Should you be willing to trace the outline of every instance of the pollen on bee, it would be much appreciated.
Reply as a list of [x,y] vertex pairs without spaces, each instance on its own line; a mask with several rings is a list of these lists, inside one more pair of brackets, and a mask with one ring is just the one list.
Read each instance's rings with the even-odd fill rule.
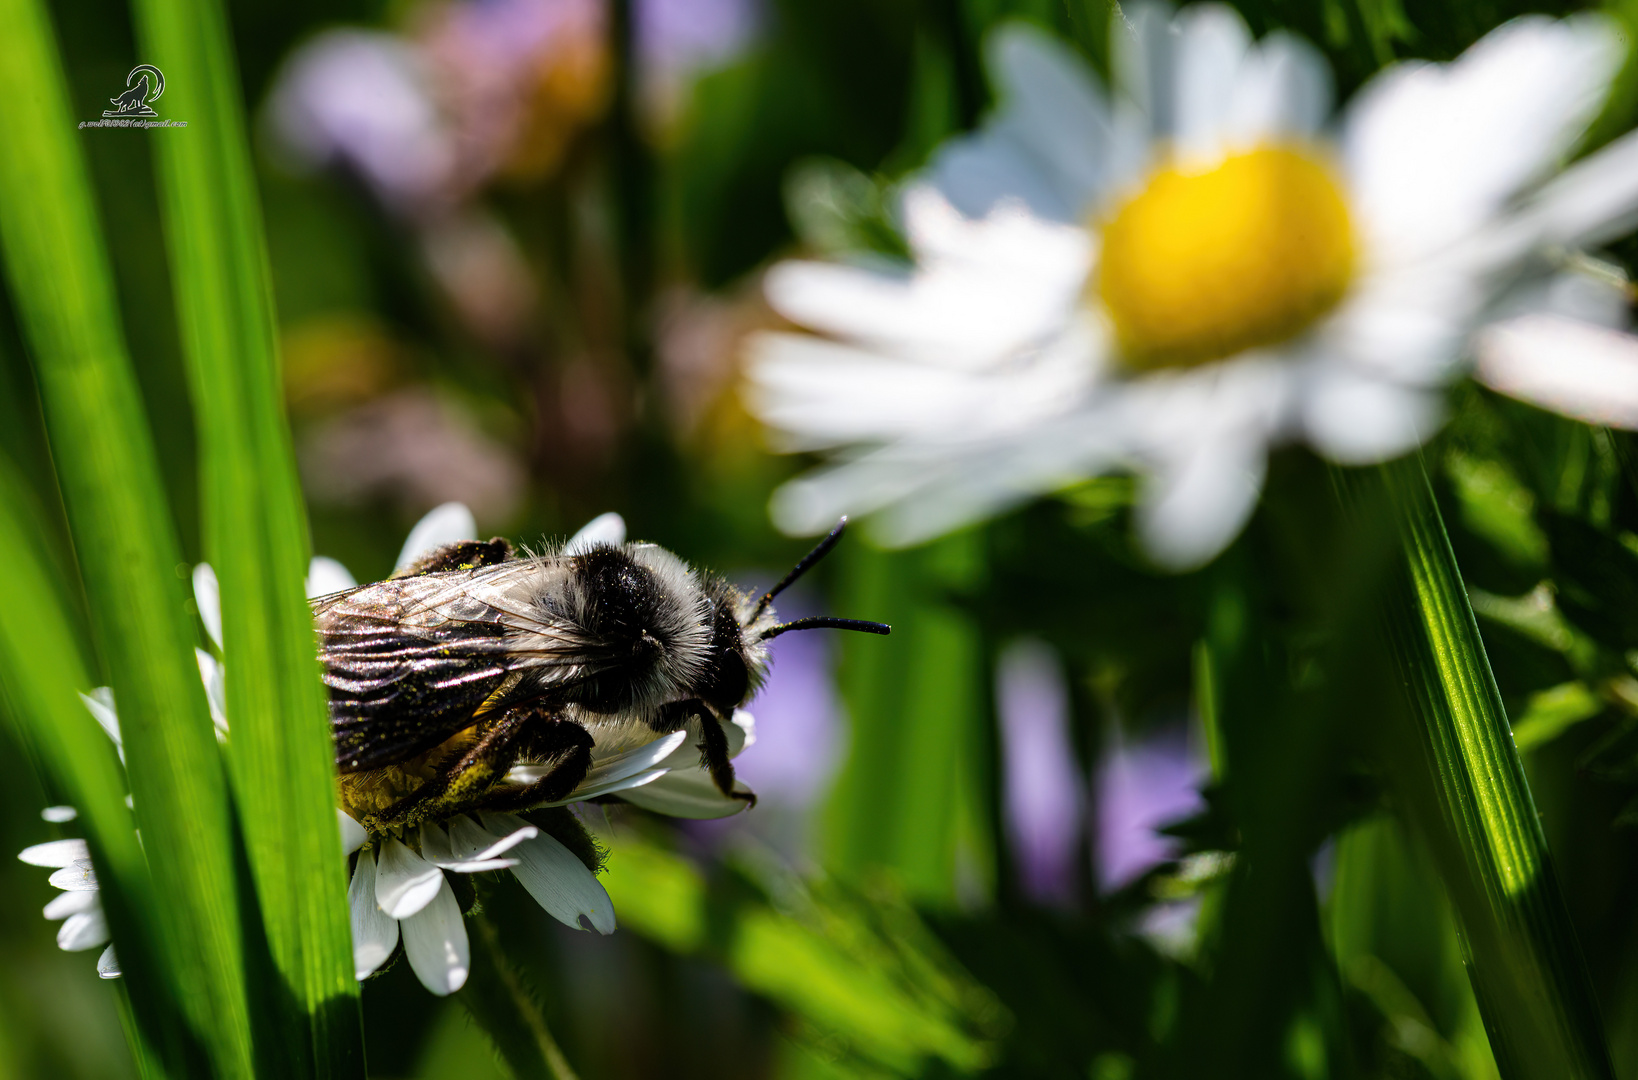
[[401,763],[339,776],[337,780],[338,806],[356,820],[364,823],[384,811],[437,776],[445,765],[462,757],[479,740],[479,725],[474,724],[450,737],[437,746]]

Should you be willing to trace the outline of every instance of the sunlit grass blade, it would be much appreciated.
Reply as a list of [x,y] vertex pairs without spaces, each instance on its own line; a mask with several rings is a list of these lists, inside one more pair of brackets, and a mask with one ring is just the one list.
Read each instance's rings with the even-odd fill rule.
[[167,73],[166,109],[190,126],[156,139],[165,227],[200,444],[203,536],[221,587],[231,772],[273,962],[299,1013],[285,1022],[308,1028],[318,1076],[361,1075],[363,1058],[345,898],[344,866],[336,829],[333,758],[311,620],[303,588],[308,552],[307,528],[283,406],[265,242],[225,14],[216,0],[140,0],[134,6],[147,59]]
[[137,1009],[129,1011],[131,1053],[146,1064],[143,1075],[161,1075],[159,1062],[149,1058],[154,1044],[167,1047],[171,1061],[182,1060],[189,1037],[185,1018],[180,1014],[166,957],[156,949],[162,938],[158,900],[124,795],[126,784],[113,745],[77,697],[76,688],[91,685],[65,604],[28,524],[31,508],[23,484],[6,461],[0,460],[0,549],[7,552],[8,572],[0,575],[0,682],[6,706],[0,713],[14,718],[20,739],[32,747],[78,812],[77,821],[91,847],[103,904],[115,936],[128,983],[136,988]]
[[90,606],[95,637],[114,687],[123,724],[130,785],[164,929],[160,948],[187,1013],[217,1077],[250,1076],[251,1046],[229,802],[203,691],[192,652],[195,636],[177,566],[181,560],[137,386],[123,339],[107,260],[49,23],[40,0],[0,0],[0,95],[15,104],[6,153],[0,155],[0,232],[11,291],[31,353]]
[[1549,1076],[1608,1080],[1614,1075],[1596,1002],[1498,690],[1441,517],[1421,467],[1411,464],[1386,467],[1381,473],[1397,508],[1409,580],[1388,611],[1390,643],[1412,704],[1419,745],[1386,756],[1407,805],[1434,851],[1462,928],[1466,963],[1502,1076],[1511,1080]]

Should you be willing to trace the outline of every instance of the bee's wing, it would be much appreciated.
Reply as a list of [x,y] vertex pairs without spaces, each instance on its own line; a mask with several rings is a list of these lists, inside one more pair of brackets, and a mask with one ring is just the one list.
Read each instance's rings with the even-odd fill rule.
[[384,581],[314,600],[338,766],[346,773],[402,762],[433,747],[472,724],[480,707],[506,704],[511,693],[534,698],[581,677],[574,627],[542,619],[523,602],[495,604],[527,585],[526,574],[541,571],[521,561],[469,572],[442,573]]

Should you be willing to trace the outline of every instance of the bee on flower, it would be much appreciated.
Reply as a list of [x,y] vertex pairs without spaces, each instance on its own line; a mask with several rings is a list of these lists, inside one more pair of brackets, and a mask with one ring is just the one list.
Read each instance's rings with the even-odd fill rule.
[[[319,621],[339,767],[338,812],[343,850],[352,861],[349,894],[356,977],[365,980],[402,949],[421,984],[440,996],[460,990],[470,972],[470,944],[451,876],[507,870],[546,912],[569,926],[613,933],[615,911],[597,876],[604,855],[569,806],[608,796],[669,816],[703,819],[731,816],[755,802],[755,795],[734,776],[732,761],[754,738],[754,720],[741,706],[759,684],[768,664],[764,641],[793,630],[827,627],[887,632],[881,625],[820,617],[777,623],[770,600],[835,545],[841,527],[761,600],[739,595],[721,580],[699,574],[654,545],[626,545],[623,519],[605,513],[550,555],[516,558],[505,541],[479,542],[470,510],[452,502],[429,513],[409,534],[391,580],[360,588],[340,562],[314,558],[306,584]],[[65,949],[89,948],[108,939],[85,841],[63,840],[28,848],[23,860],[57,869],[51,883],[69,892],[46,908],[47,917],[68,919],[59,939]],[[192,575],[201,621],[218,651],[222,648],[219,584],[204,563]],[[227,667],[201,650],[200,669],[226,753],[234,752],[221,695]],[[84,701],[118,746],[121,739],[112,691],[100,687]],[[490,613],[529,620],[501,633]],[[118,973],[110,951],[98,970]]]

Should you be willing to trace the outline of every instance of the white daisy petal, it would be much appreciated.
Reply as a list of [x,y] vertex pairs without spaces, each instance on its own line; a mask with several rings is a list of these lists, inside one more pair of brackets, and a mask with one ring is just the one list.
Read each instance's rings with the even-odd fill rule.
[[111,945],[100,955],[97,965],[98,976],[103,979],[121,978],[122,971],[113,946]]
[[618,546],[625,542],[627,530],[623,517],[616,512],[607,512],[591,520],[572,536],[561,551],[563,555],[579,554],[601,545]]
[[1305,398],[1303,419],[1308,438],[1319,451],[1339,463],[1359,465],[1381,462],[1403,454],[1426,442],[1443,425],[1443,392],[1389,382],[1339,366],[1327,366],[1317,370]]
[[[686,731],[677,731],[624,751],[599,758],[594,752],[594,763],[580,784],[559,805],[591,798],[629,785],[637,776],[652,770],[661,761],[675,750],[687,737]],[[541,778],[543,771],[530,766],[519,766],[509,771],[508,779],[521,783],[528,783]]]
[[[515,865],[518,860],[492,857],[460,858],[453,849],[448,835],[441,826],[434,823],[427,823],[420,828],[420,843],[422,857],[443,869],[457,873],[477,873],[508,868]],[[533,827],[528,827],[528,831],[533,832]]]
[[100,888],[90,859],[79,859],[53,873],[47,880],[52,886],[65,891],[95,891]]
[[820,263],[795,262],[778,265],[766,274],[762,288],[772,307],[795,322],[931,364],[971,369],[995,361],[996,357],[1036,339],[1062,321],[1075,304],[1091,264],[1091,248],[1084,230],[1038,219],[1016,205],[1002,205],[981,220],[962,217],[938,191],[927,185],[914,185],[904,193],[904,211],[910,242],[920,250],[921,269],[912,275]]
[[89,850],[86,840],[76,838],[53,841],[30,846],[18,854],[19,860],[30,865],[55,868],[67,867],[79,861],[90,859]]
[[192,570],[192,582],[194,595],[200,618],[210,638],[219,650],[223,649],[220,589],[217,577],[211,565],[207,563],[199,563]]
[[[750,805],[748,800],[731,798],[722,794],[706,770],[696,767],[671,771],[649,784],[620,793],[624,800],[649,811],[669,816],[690,819],[715,819],[735,815]],[[749,795],[751,790],[741,782],[735,781],[734,790]]]
[[311,599],[351,589],[357,587],[357,581],[345,565],[336,559],[325,556],[314,556],[311,560],[305,585],[306,595]]
[[964,372],[903,361],[807,335],[763,331],[748,338],[749,380],[744,392],[747,405],[757,417],[780,432],[780,449],[790,451],[822,449],[857,442],[884,442],[938,432],[969,418],[978,423],[994,398],[989,381]]
[[88,694],[80,694],[81,700],[111,740],[120,751],[121,760],[124,760],[122,741],[112,687],[97,687]]
[[1111,65],[1115,83],[1124,98],[1132,102],[1150,122],[1154,136],[1167,137],[1173,132],[1176,88],[1174,53],[1175,40],[1170,5],[1157,2],[1139,2],[1116,8],[1111,21]]
[[110,939],[105,917],[100,906],[69,916],[57,934],[57,946],[64,951],[75,952],[88,950],[106,945]]
[[1211,160],[1223,152],[1240,71],[1251,48],[1251,34],[1236,11],[1219,4],[1197,4],[1184,9],[1176,18],[1177,41],[1175,47],[1176,92],[1175,135],[1179,154],[1186,160]]
[[348,895],[356,979],[361,981],[377,970],[390,957],[399,940],[399,923],[381,909],[376,898],[376,865],[373,852],[367,849],[360,851],[349,886]]
[[395,564],[395,570],[401,570],[438,548],[456,542],[477,539],[477,527],[471,511],[462,503],[450,502],[436,507],[421,518],[411,530]]
[[1638,431],[1638,337],[1550,313],[1520,316],[1486,328],[1476,337],[1476,378],[1497,391],[1588,423]]
[[731,716],[731,727],[727,729],[730,745],[730,758],[737,757],[739,753],[756,742],[756,722],[753,714],[746,709],[736,709]]
[[419,911],[432,901],[443,881],[442,870],[422,858],[397,839],[388,838],[381,846],[376,873],[376,899],[381,908],[393,918],[402,920]]
[[1146,550],[1160,565],[1179,570],[1193,569],[1210,561],[1237,535],[1254,509],[1266,466],[1266,452],[1261,442],[1253,439],[1226,439],[1205,445],[1180,460],[1167,463],[1147,478],[1138,508],[1137,525]]
[[43,907],[42,914],[47,920],[54,921],[94,909],[100,908],[100,894],[95,891],[62,892]]
[[1397,381],[1427,386],[1443,385],[1458,373],[1464,335],[1469,323],[1485,300],[1477,277],[1458,271],[1423,267],[1414,272],[1374,275],[1358,283],[1350,296],[1329,320],[1315,332],[1319,350],[1347,361],[1362,372]]
[[446,996],[463,988],[470,970],[469,941],[460,910],[450,887],[440,873],[439,888],[429,903],[411,916],[403,920],[401,929],[406,957],[420,982],[435,995]]
[[1044,220],[1067,223],[1074,219],[1076,207],[1067,202],[1054,183],[1042,175],[1038,160],[1021,144],[1015,131],[1002,127],[982,130],[969,136],[949,140],[937,150],[927,171],[927,178],[954,211],[969,218],[980,219],[1002,206],[1021,205]]
[[594,874],[566,847],[550,835],[542,834],[521,844],[512,850],[521,863],[510,871],[543,909],[566,925],[580,929],[580,919],[584,916],[599,933],[608,934],[615,930],[615,916],[612,902]]
[[[683,770],[697,768],[700,763],[700,721],[697,717],[690,720],[685,729],[688,737],[669,755],[657,763],[657,767],[668,770]],[[728,745],[730,759],[738,756],[747,744],[754,726],[754,718],[741,710],[736,712],[731,720],[724,721],[713,718],[710,722],[717,724],[723,732]],[[740,724],[744,717],[744,727]]]
[[1065,220],[1076,221],[1111,179],[1109,146],[1112,136],[1110,110],[1101,90],[1090,77],[1086,65],[1061,43],[1026,23],[1006,24],[991,37],[988,64],[1000,98],[1005,102],[1001,123],[1016,142],[1033,157],[1067,213]]
[[1622,50],[1609,22],[1595,15],[1555,21],[1530,16],[1502,25],[1449,65],[1403,63],[1385,71],[1363,90],[1349,111],[1343,147],[1354,198],[1355,217],[1373,259],[1398,263],[1421,257],[1471,233],[1526,184],[1538,179],[1573,144],[1598,109]]
[[1332,92],[1330,72],[1322,55],[1307,42],[1281,31],[1268,36],[1249,52],[1240,66],[1224,120],[1224,138],[1231,149],[1246,148],[1265,138],[1285,136],[1311,137],[1319,133],[1330,113]]
[[195,652],[197,665],[206,694],[208,706],[218,741],[225,742],[228,727],[225,710],[225,686],[223,665],[209,653],[196,647]]
[[450,824],[450,838],[454,855],[461,860],[488,860],[497,858],[521,843],[540,834],[537,827],[519,819],[510,822],[512,827],[506,832],[495,834],[484,828],[470,817],[463,815],[454,819]]
[[418,846],[421,857],[432,864],[440,866],[456,861],[450,847],[448,835],[438,823],[428,822],[420,826],[418,833]]
[[59,824],[67,823],[76,819],[78,815],[77,809],[69,804],[43,808],[40,814],[41,818],[48,823]]
[[343,811],[338,808],[337,815],[343,854],[350,854],[362,847],[369,836],[363,826]]
[[1533,243],[1583,247],[1601,244],[1632,231],[1638,224],[1638,132],[1630,132],[1571,166],[1563,174],[1543,186],[1522,215],[1530,226],[1525,239]]
[[769,514],[776,527],[790,536],[812,535],[829,530],[840,517],[865,515],[904,499],[938,479],[945,469],[937,462],[909,462],[883,453],[813,471],[784,484],[774,492],[769,504]]

